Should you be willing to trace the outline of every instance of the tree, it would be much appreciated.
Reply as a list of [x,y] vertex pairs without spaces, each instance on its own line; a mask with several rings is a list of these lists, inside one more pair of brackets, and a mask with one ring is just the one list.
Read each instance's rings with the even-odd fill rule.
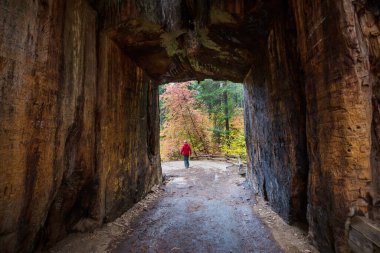
[[199,110],[195,100],[195,91],[189,89],[190,82],[182,82],[184,83],[169,84],[165,86],[166,89],[161,96],[163,102],[163,106],[166,114],[161,136],[162,140],[162,157],[165,159],[177,158],[180,156],[179,149],[184,139],[188,139],[192,145],[193,149],[195,153],[200,152],[205,154],[209,153],[209,140],[207,130],[208,123],[208,118]]
[[195,152],[205,154],[221,152],[245,157],[245,143],[243,119],[243,104],[242,85],[229,82],[216,81],[207,79],[201,82],[192,82],[174,83],[165,85],[160,88],[161,149],[161,154],[163,159],[175,159],[180,158],[179,148],[182,144],[183,140],[186,139],[190,141]]
[[[216,81],[207,79],[198,83],[193,83],[191,87],[197,91],[197,99],[199,104],[204,104],[208,114],[212,120],[213,126],[211,130],[213,133],[213,140],[216,144],[216,150],[223,145],[229,145],[230,140],[229,136],[230,130],[230,121],[234,116],[237,109],[242,109],[243,105],[242,85],[226,81]],[[222,135],[223,137],[223,144],[222,141]]]
[[226,142],[227,146],[230,146],[230,138],[229,134],[230,128],[229,118],[230,120],[229,110],[228,95],[227,86],[227,82],[223,83],[222,82],[221,86],[223,89],[223,102],[224,112],[225,130]]
[[[221,146],[221,150],[223,153],[232,155],[239,156],[244,160],[246,160],[246,147],[244,131],[244,126],[243,109],[240,108],[236,109],[235,114],[231,121],[230,131],[229,134],[228,139],[228,145],[225,145],[227,144]],[[226,143],[227,141],[223,140],[224,137],[222,136],[222,143]]]

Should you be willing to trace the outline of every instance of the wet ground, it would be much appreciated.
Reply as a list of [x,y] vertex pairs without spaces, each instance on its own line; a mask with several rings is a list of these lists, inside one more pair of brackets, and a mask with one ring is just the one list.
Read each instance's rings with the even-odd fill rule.
[[186,170],[181,162],[171,162],[163,164],[163,171],[168,180],[163,188],[165,192],[142,216],[132,223],[130,231],[112,252],[116,253],[129,252],[274,252],[283,252],[264,223],[255,215],[251,207],[254,202],[250,191],[244,185],[245,179],[237,174],[237,169],[227,167],[230,165],[223,162],[207,161],[192,161],[190,168]]
[[231,168],[229,163],[210,161],[191,161],[191,169],[185,170],[182,162],[170,162],[161,164],[167,179],[164,185],[154,187],[151,193],[116,220],[101,227],[90,233],[72,233],[46,252],[53,253],[99,253],[110,252],[114,253],[141,252],[157,253],[166,252],[232,252],[236,253],[255,252],[319,253],[309,242],[307,238],[307,231],[286,224],[260,197],[253,195],[245,184],[245,179],[238,174],[237,168]]

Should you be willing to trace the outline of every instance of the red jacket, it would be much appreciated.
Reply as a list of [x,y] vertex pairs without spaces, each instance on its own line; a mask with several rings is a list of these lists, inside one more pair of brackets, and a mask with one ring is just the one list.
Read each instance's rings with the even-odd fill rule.
[[181,150],[181,154],[187,156],[189,156],[191,153],[192,152],[189,144],[187,143],[186,143],[182,146]]

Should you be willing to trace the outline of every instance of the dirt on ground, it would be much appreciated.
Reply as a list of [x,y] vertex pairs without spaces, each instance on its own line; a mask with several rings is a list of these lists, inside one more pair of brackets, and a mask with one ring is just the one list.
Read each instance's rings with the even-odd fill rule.
[[287,225],[263,200],[255,196],[245,183],[245,178],[238,174],[238,169],[225,162],[207,161],[192,161],[189,169],[185,170],[182,162],[169,162],[161,164],[166,178],[164,185],[152,189],[152,193],[115,221],[108,224],[91,233],[73,234],[56,245],[50,252],[58,253],[79,252],[110,252],[114,253],[129,252],[271,252],[319,252],[307,241],[307,233],[300,228]]

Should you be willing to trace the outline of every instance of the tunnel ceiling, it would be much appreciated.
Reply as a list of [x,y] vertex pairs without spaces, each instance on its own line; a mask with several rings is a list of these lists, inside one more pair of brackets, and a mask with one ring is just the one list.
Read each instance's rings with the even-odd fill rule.
[[170,1],[153,1],[137,1],[133,3],[126,1],[120,5],[118,13],[121,17],[116,21],[106,23],[113,18],[112,10],[105,16],[105,29],[127,54],[154,79],[161,83],[194,79],[200,80],[206,78],[225,79],[241,83],[252,65],[252,60],[256,50],[260,50],[260,43],[264,44],[267,37],[270,21],[268,13],[273,12],[279,1],[235,1],[227,4],[216,1]]

